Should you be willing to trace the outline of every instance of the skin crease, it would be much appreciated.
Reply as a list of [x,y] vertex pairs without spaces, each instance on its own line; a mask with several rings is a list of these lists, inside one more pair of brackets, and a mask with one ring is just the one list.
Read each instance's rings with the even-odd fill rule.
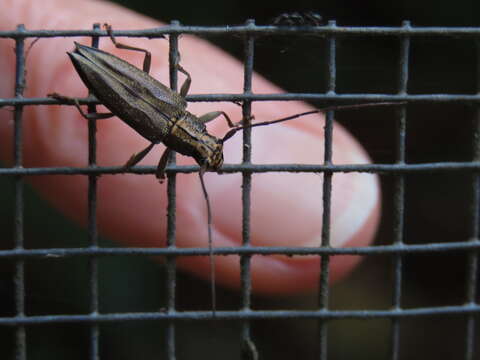
[[[251,235],[253,244],[259,246],[319,246],[321,242],[323,178],[321,174],[301,174],[269,173],[252,175]],[[160,185],[154,176],[122,175],[102,175],[98,182],[98,226],[101,233],[127,246],[142,247],[164,245],[166,228],[166,184]],[[39,106],[24,108],[24,167],[87,166],[87,123],[72,106]],[[114,29],[140,29],[160,26],[158,22],[110,3],[94,1],[79,1],[43,0],[40,6],[26,0],[4,0],[4,7],[10,11],[0,13],[0,30],[12,30],[20,23],[24,23],[27,29],[90,29],[95,22],[110,23]],[[334,174],[333,181],[330,242],[332,246],[362,246],[371,242],[378,224],[380,209],[380,197],[377,177],[369,174]],[[283,124],[253,128],[252,163],[294,163],[319,164],[323,162],[323,115],[313,115]],[[32,49],[27,60],[27,90],[24,97],[45,97],[47,93],[56,92],[70,96],[85,96],[87,91],[64,52],[73,50],[73,40],[89,45],[91,40],[82,38],[54,38],[40,40]],[[241,63],[204,41],[183,35],[180,39],[181,65],[191,73],[193,81],[190,93],[241,93],[243,86],[243,68]],[[320,267],[318,257],[253,256],[251,264],[253,292],[267,294],[288,294],[309,291],[317,287]],[[205,178],[213,210],[213,240],[215,246],[223,247],[241,244],[241,174],[222,175],[207,173]],[[183,247],[207,247],[206,209],[197,174],[177,175],[177,245]],[[85,224],[87,216],[87,178],[83,176],[38,176],[26,178],[50,203],[75,221]],[[119,119],[98,120],[97,149],[98,166],[121,166],[134,153],[144,148],[148,143]],[[336,124],[334,129],[333,150],[335,164],[358,164],[370,161],[365,152],[344,128]],[[121,38],[121,42],[148,49],[153,54],[151,75],[168,85],[168,40],[129,39]],[[266,121],[310,110],[311,106],[298,102],[264,102],[252,104],[255,121]],[[14,79],[14,41],[0,38],[0,62],[3,80],[0,84],[0,98],[13,97]],[[233,288],[239,288],[239,256],[216,257],[216,283]],[[10,112],[0,111],[0,142],[1,160],[11,164],[13,118]],[[225,110],[235,122],[241,120],[241,107],[228,103],[190,103],[187,110],[198,115],[215,110]],[[330,262],[330,280],[335,281],[349,273],[360,258],[351,256],[333,256]],[[208,280],[210,268],[207,257],[178,258],[177,266]],[[100,47],[140,67],[143,59],[141,54],[115,49],[108,39],[102,37]],[[241,133],[237,133],[225,146],[225,163],[241,162]],[[254,93],[277,93],[282,91],[255,73],[253,84]],[[220,118],[208,124],[209,132],[220,137],[228,130],[225,122]],[[140,164],[157,164],[164,147],[159,144]],[[177,155],[178,164],[193,164],[193,159]]]

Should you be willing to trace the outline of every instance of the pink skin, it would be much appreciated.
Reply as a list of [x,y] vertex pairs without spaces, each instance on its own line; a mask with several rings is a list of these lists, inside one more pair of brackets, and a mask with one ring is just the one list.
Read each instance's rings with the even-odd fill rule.
[[[253,244],[259,246],[303,246],[316,247],[320,245],[322,224],[322,176],[317,174],[268,173],[254,175],[252,188],[251,229]],[[101,233],[128,246],[143,247],[162,246],[165,240],[166,222],[166,184],[160,185],[154,176],[122,175],[104,175],[98,181],[98,225]],[[74,107],[64,106],[25,107],[24,122],[24,167],[85,166],[87,162],[87,121],[80,116]],[[0,30],[11,30],[23,22],[27,29],[90,29],[94,22],[109,23],[116,29],[139,29],[160,26],[158,22],[109,3],[89,1],[66,2],[59,0],[44,0],[37,5],[27,0],[3,0],[8,12],[0,12]],[[362,246],[371,242],[378,224],[380,205],[379,187],[376,176],[365,174],[334,174],[331,222],[331,246]],[[323,162],[323,115],[314,115],[282,124],[253,129],[253,163],[295,163],[318,164]],[[52,92],[73,96],[86,96],[86,90],[65,53],[72,50],[74,40],[89,45],[90,39],[55,38],[40,40],[32,49],[27,61],[28,72],[26,97],[43,97]],[[181,62],[193,77],[191,93],[242,93],[242,64],[204,41],[183,35],[180,40]],[[254,292],[266,294],[288,294],[316,289],[320,269],[318,257],[253,256],[251,265]],[[241,175],[220,175],[208,173],[206,181],[213,209],[213,237],[215,246],[226,247],[241,244]],[[177,245],[183,247],[205,247],[207,242],[206,209],[197,174],[177,176]],[[27,180],[54,206],[78,222],[85,224],[87,213],[87,178],[83,176],[35,176]],[[98,165],[121,166],[131,155],[148,145],[146,141],[118,119],[98,120]],[[346,130],[336,124],[334,132],[333,154],[335,164],[356,164],[369,162],[368,156]],[[256,121],[266,121],[310,110],[311,106],[298,102],[254,102],[253,111]],[[152,76],[168,84],[167,40],[119,39],[148,49],[153,53]],[[0,84],[0,97],[12,97],[14,82],[14,41],[0,38],[2,80]],[[216,257],[217,283],[234,288],[239,286],[239,256]],[[12,115],[6,111],[0,111],[0,147],[2,160],[11,162],[12,136]],[[241,109],[237,105],[225,103],[191,103],[188,109],[196,115],[215,110],[225,110],[235,122],[241,120]],[[351,256],[336,256],[331,258],[330,268],[331,280],[335,281],[352,270],[360,258]],[[178,266],[203,278],[209,278],[209,263],[206,257],[178,258]],[[237,134],[225,145],[225,163],[241,162],[241,135]],[[140,66],[143,58],[141,54],[115,49],[109,40],[101,39],[101,48]],[[255,73],[253,89],[257,93],[277,93],[282,91]],[[218,119],[209,124],[209,131],[220,137],[228,130],[225,121]],[[164,148],[159,144],[141,164],[156,164]],[[193,164],[192,158],[177,156],[179,164]]]

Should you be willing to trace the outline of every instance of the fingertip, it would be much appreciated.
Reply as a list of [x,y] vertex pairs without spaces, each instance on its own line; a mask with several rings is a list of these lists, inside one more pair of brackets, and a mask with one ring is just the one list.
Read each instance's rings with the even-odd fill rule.
[[[250,223],[250,242],[255,246],[321,247],[324,212],[323,174],[303,173],[269,173],[252,175]],[[130,246],[164,246],[166,227],[166,185],[159,185],[154,176],[103,175],[98,182],[98,225],[103,233]],[[40,106],[25,109],[25,166],[54,166],[85,167],[88,163],[88,124],[72,106]],[[364,245],[372,241],[378,219],[379,195],[378,183],[374,175],[333,173],[330,246]],[[109,3],[85,1],[71,4],[60,0],[43,0],[41,8],[30,11],[31,1],[9,0],[7,5],[12,7],[12,17],[0,16],[2,29],[12,29],[21,18],[29,29],[89,29],[98,19],[98,14],[105,14],[104,20],[121,29],[155,27],[160,23]],[[254,129],[251,147],[254,163],[324,164],[323,116],[318,116],[277,126]],[[191,93],[241,93],[243,89],[243,68],[240,63],[207,43],[186,35],[181,42],[182,64],[194,77]],[[28,96],[42,97],[54,91],[71,96],[85,96],[86,90],[64,53],[73,47],[71,39],[44,39],[33,48],[28,60]],[[312,290],[317,284],[320,266],[318,256],[296,256],[292,257],[255,255],[252,259],[252,277],[255,291],[263,293],[288,293]],[[214,213],[214,245],[220,247],[239,246],[242,242],[242,173],[227,175],[210,174],[206,176]],[[207,247],[205,204],[196,174],[178,174],[177,179],[177,245],[185,247]],[[146,141],[118,119],[99,121],[97,139],[98,165],[121,166],[134,153],[145,147]],[[88,182],[85,176],[42,177],[34,179],[35,186],[63,212],[84,223],[86,218]],[[370,160],[357,142],[340,126],[335,126],[333,142],[334,164],[366,163]],[[254,104],[254,111],[257,121],[271,120],[311,109],[306,105],[297,102],[286,104],[270,103]],[[217,281],[231,287],[239,287],[240,271],[238,255],[217,258]],[[163,82],[167,81],[167,42],[139,39],[136,45],[148,48],[161,59],[153,61],[152,74]],[[241,119],[241,110],[237,105],[218,103],[194,103],[188,109],[197,114],[220,109],[230,113],[234,122]],[[180,258],[179,265],[205,278],[209,277],[208,259],[204,257]],[[352,257],[332,256],[331,261],[332,278],[346,275],[358,260]],[[243,150],[240,136],[235,136],[226,146],[226,162],[240,163]],[[11,146],[12,122],[1,121],[0,128],[2,154],[8,153]],[[254,91],[261,93],[275,93],[281,90],[254,74]],[[159,145],[141,164],[157,164],[163,146]],[[140,67],[142,57],[123,51],[121,56]],[[2,95],[14,85],[11,76],[0,88]],[[10,70],[6,74],[14,74],[13,61],[0,59]],[[225,127],[216,123],[209,129],[220,135]],[[194,163],[191,159],[179,158],[179,164]],[[58,15],[54,20],[50,15],[53,11]],[[106,45],[107,51],[112,50],[113,45]]]

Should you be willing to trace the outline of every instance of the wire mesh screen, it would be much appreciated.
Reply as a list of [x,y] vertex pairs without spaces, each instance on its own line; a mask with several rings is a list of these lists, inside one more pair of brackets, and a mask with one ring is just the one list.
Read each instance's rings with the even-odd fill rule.
[[[242,41],[244,66],[243,94],[187,95],[187,101],[222,101],[241,102],[244,118],[253,116],[251,104],[258,101],[281,101],[304,100],[321,105],[354,104],[368,102],[405,102],[393,109],[385,109],[389,116],[385,121],[395,124],[394,162],[390,163],[375,162],[371,164],[333,164],[332,159],[332,142],[335,111],[327,111],[326,118],[323,164],[253,164],[251,158],[251,134],[255,129],[246,129],[243,135],[244,149],[243,162],[237,165],[225,164],[221,173],[240,173],[242,177],[242,230],[243,242],[240,246],[213,249],[216,255],[239,255],[241,270],[240,304],[231,309],[218,308],[214,317],[208,306],[203,310],[179,310],[176,297],[178,290],[177,257],[208,256],[208,248],[176,248],[176,178],[182,174],[198,172],[198,166],[181,166],[171,162],[167,168],[168,186],[167,248],[127,248],[100,245],[97,230],[97,188],[100,175],[134,173],[140,176],[152,176],[156,171],[154,166],[139,166],[127,171],[120,166],[97,166],[96,122],[88,122],[89,153],[87,167],[53,167],[31,168],[23,166],[22,152],[24,147],[22,133],[24,107],[59,104],[57,100],[49,98],[24,98],[26,39],[40,38],[39,46],[49,38],[91,36],[94,47],[100,38],[108,35],[98,25],[92,30],[53,31],[29,30],[20,25],[15,31],[0,32],[0,37],[15,40],[16,68],[15,98],[0,99],[0,106],[13,106],[14,136],[14,166],[0,168],[0,176],[13,180],[13,247],[0,250],[1,263],[13,264],[13,278],[14,310],[0,318],[0,326],[14,333],[14,357],[20,360],[36,358],[33,348],[46,339],[33,336],[35,329],[49,326],[81,325],[88,343],[84,355],[91,359],[112,357],[103,337],[109,326],[128,323],[160,323],[165,337],[162,347],[164,359],[188,358],[185,346],[192,346],[192,335],[185,331],[184,324],[191,323],[202,328],[207,325],[213,339],[205,347],[224,348],[230,358],[255,359],[264,352],[276,355],[275,348],[282,344],[259,345],[262,335],[257,334],[253,324],[265,323],[284,324],[285,331],[299,337],[308,336],[313,346],[301,354],[306,358],[336,358],[329,345],[339,333],[331,328],[338,321],[385,321],[389,323],[382,332],[383,353],[378,358],[400,359],[414,350],[407,348],[414,346],[409,333],[402,330],[404,323],[420,324],[423,319],[454,318],[462,323],[455,328],[460,333],[462,345],[455,348],[450,358],[479,359],[476,329],[480,307],[477,301],[479,233],[480,157],[479,72],[473,73],[474,89],[471,93],[409,92],[409,75],[413,41],[417,38],[465,40],[474,51],[478,51],[480,28],[414,28],[406,21],[402,26],[389,28],[337,26],[333,21],[321,26],[258,26],[251,20],[244,25],[224,27],[190,27],[174,22],[167,26],[148,30],[126,31],[115,29],[116,36],[157,38],[168,34],[170,50],[170,76],[172,88],[176,89],[178,48],[184,33],[207,37],[220,35]],[[254,173],[323,173],[323,223],[321,244],[317,247],[260,247],[251,245],[251,190]],[[25,176],[79,175],[88,177],[88,246],[38,248],[25,246]],[[389,234],[385,243],[371,246],[335,248],[330,246],[332,178],[338,173],[353,172],[378,174],[391,185],[383,212],[389,212],[390,222],[384,232]],[[252,91],[252,76],[257,42],[268,36],[294,36],[322,39],[326,51],[319,53],[326,65],[326,88],[324,92],[296,92],[276,94],[257,94]],[[463,204],[465,211],[465,235],[441,243],[434,238],[423,239],[421,243],[410,243],[405,232],[406,222],[415,220],[409,217],[406,184],[426,174],[432,175],[432,182],[444,175],[463,176],[468,193]],[[165,256],[165,264],[163,308],[139,312],[101,311],[102,296],[99,292],[99,260],[117,257],[135,258]],[[250,264],[252,257],[269,255],[316,256],[322,258],[317,299],[311,308],[304,310],[300,304],[284,303],[282,308],[253,305]],[[469,153],[464,161],[441,160],[413,163],[407,162],[407,139],[415,133],[408,133],[409,106],[441,106],[446,104],[469,106],[471,123],[463,118],[454,126],[463,128],[470,140]],[[88,262],[88,286],[81,289],[88,303],[87,311],[56,314],[55,309],[43,314],[31,313],[27,307],[26,268],[31,261],[40,260],[46,263],[59,259],[77,259]],[[399,51],[395,59],[397,80],[392,93],[373,93],[366,91],[341,93],[337,91],[337,50],[340,41],[359,38],[381,38]],[[382,265],[383,272],[392,271],[391,303],[370,309],[354,299],[343,309],[332,308],[330,301],[332,288],[328,278],[331,257],[361,255],[368,259],[388,258]],[[453,304],[443,305],[434,299],[424,306],[404,304],[406,256],[440,255],[453,254],[463,255],[461,278],[455,276],[438,286],[448,293],[448,281],[460,283],[463,295]],[[229,346],[214,339],[231,325],[238,336],[234,345]],[[289,322],[314,321],[316,331],[308,334],[290,328]],[[97,101],[85,97],[79,103],[88,104],[89,112],[95,112]],[[430,345],[431,350],[445,340],[437,337]],[[450,195],[454,197],[458,189],[450,187]],[[437,281],[435,273],[430,273],[429,281]],[[447,264],[451,276],[456,270]],[[301,349],[305,338],[297,344]],[[123,273],[116,276],[129,277]]]

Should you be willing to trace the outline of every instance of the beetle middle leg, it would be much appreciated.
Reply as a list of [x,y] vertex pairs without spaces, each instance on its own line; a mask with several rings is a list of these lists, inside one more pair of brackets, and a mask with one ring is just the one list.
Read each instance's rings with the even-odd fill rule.
[[[238,126],[233,123],[228,115],[223,111],[215,111],[204,114],[197,119],[202,123],[206,123],[211,121],[222,115],[223,115],[229,127],[232,128]],[[190,88],[191,82],[191,76],[181,65],[177,64],[176,68],[187,77],[181,87],[180,94],[183,98],[185,98]]]
[[211,121],[222,115],[223,115],[228,124],[229,127],[232,128],[236,127],[236,126],[231,120],[227,114],[223,111],[212,111],[214,112],[210,112],[203,115],[198,118],[201,122],[206,123]]
[[191,78],[190,74],[180,65],[177,62],[176,66],[177,70],[184,74],[187,77],[181,87],[180,94],[184,99],[188,93],[192,81]]
[[[162,184],[165,179],[165,169],[167,165],[169,156],[172,151],[168,148],[166,148],[161,157],[158,164],[155,174],[156,177]],[[131,156],[131,157],[123,167],[125,170],[129,169],[133,166],[139,162],[148,154],[155,144],[156,143],[152,143],[145,148],[145,149],[138,153]]]

